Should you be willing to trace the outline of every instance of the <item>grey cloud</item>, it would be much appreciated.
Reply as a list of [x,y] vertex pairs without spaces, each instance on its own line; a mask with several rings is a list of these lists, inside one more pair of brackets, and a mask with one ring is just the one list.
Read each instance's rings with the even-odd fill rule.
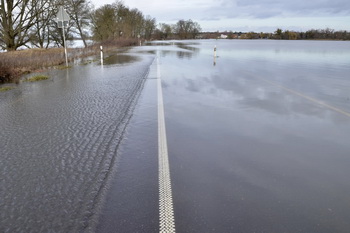
[[[332,0],[334,1],[326,0],[311,1],[301,0],[288,1],[282,0],[239,0],[235,1],[229,0],[221,0],[217,7],[213,6],[214,7],[206,12],[211,15],[220,15],[227,18],[249,17],[250,18],[267,18],[279,16],[346,16],[350,15],[350,1],[346,0]],[[206,14],[207,19],[211,17]]]

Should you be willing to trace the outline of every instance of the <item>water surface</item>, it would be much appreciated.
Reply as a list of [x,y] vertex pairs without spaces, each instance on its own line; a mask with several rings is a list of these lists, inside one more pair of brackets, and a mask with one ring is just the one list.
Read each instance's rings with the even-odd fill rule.
[[[173,51],[183,51],[175,44],[169,48],[161,47],[161,70],[163,81],[165,108],[170,164],[173,181],[173,191],[176,225],[178,232],[347,232],[350,228],[350,171],[348,167],[350,160],[350,109],[350,42],[309,41],[235,40],[233,41],[200,41],[196,44],[190,43],[192,56],[182,57]],[[214,48],[216,44],[218,57],[214,60]]]
[[[17,89],[0,94],[1,155],[0,173],[0,232],[71,232],[90,231],[107,232],[114,229],[133,232],[138,231],[157,232],[157,128],[155,86],[154,74],[147,75],[155,56],[159,56],[164,99],[171,176],[172,180],[176,227],[179,232],[347,232],[350,227],[350,171],[347,166],[350,162],[350,79],[350,46],[349,42],[317,41],[227,40],[153,42],[150,46],[137,47],[106,59],[104,68],[97,64],[76,67],[67,71],[59,71],[48,81],[21,84]],[[135,104],[146,77],[149,78],[139,104]],[[126,139],[120,148],[123,131],[127,126]],[[214,46],[217,46],[218,57],[214,58]],[[131,113],[135,114],[127,127]],[[98,220],[100,225],[95,229]]]
[[0,136],[1,140],[0,165],[0,232],[77,232],[93,230],[98,218],[100,208],[108,182],[115,168],[118,147],[121,141],[124,129],[129,119],[138,96],[142,87],[150,65],[154,58],[151,56],[130,54],[126,55],[114,55],[113,59],[109,59],[106,65],[92,64],[85,66],[76,66],[71,69],[60,71],[51,71],[50,80],[34,83],[22,83],[13,90],[0,94]]

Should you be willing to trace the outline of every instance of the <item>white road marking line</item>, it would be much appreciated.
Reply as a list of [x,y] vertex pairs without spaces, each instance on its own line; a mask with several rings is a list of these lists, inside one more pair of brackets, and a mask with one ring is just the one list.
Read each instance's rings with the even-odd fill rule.
[[157,58],[157,78],[158,100],[158,145],[159,175],[159,225],[161,233],[175,233],[175,226],[173,206],[172,193],[169,164],[167,144],[165,122],[164,111],[163,96],[162,91],[159,59]]
[[350,113],[345,111],[341,109],[328,104],[316,99],[309,96],[303,94],[294,90],[288,88],[277,83],[267,80],[263,78],[258,78],[261,80],[272,85],[276,86],[289,92],[295,95],[299,96],[312,102],[322,106],[339,113],[344,115],[350,117]]

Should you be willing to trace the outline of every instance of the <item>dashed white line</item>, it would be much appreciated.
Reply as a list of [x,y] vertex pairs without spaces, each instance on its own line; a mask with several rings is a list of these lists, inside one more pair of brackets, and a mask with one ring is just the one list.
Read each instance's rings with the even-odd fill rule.
[[167,143],[164,112],[163,95],[162,90],[160,70],[159,59],[157,56],[156,60],[157,64],[157,74],[158,114],[158,150],[159,172],[159,227],[161,233],[175,233],[175,226],[172,193],[171,182],[169,164]]

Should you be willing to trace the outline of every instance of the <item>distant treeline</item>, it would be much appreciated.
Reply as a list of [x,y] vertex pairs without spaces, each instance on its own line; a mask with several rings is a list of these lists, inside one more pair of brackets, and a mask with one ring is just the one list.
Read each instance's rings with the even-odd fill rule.
[[179,39],[196,39],[200,33],[201,32],[201,28],[200,24],[189,19],[190,20],[180,20],[175,24],[171,24],[161,23],[159,24],[157,29],[154,31],[153,38],[158,40]]
[[242,32],[210,32],[202,33],[200,36],[201,39],[215,39],[219,38],[224,39],[266,39],[287,40],[350,40],[350,32],[344,30],[342,31],[336,31],[333,29],[325,28],[327,29],[312,29],[305,32],[300,32],[287,30],[283,31],[283,30],[279,28],[273,33],[269,33],[259,32],[261,33],[253,32],[244,33]]

